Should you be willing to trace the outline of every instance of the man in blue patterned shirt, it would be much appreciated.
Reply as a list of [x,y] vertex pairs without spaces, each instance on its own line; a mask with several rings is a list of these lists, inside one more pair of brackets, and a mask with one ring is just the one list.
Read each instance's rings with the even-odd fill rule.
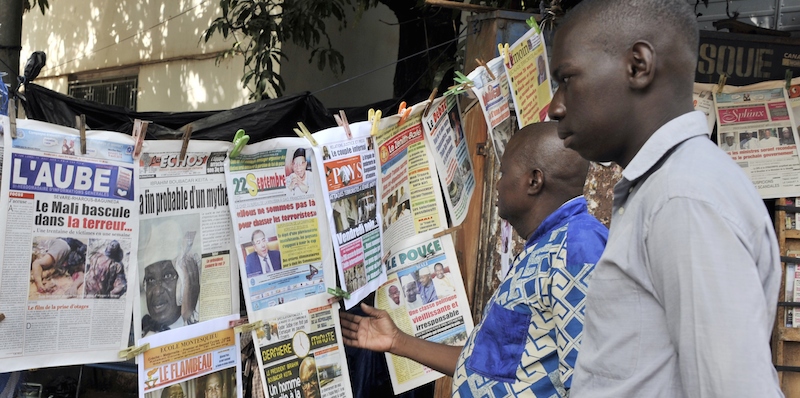
[[498,184],[498,214],[505,219],[527,240],[524,251],[517,256],[510,271],[488,303],[482,320],[469,337],[464,347],[447,346],[410,336],[399,330],[385,312],[362,304],[366,317],[341,313],[343,339],[346,345],[404,356],[453,377],[453,397],[460,397],[564,397],[569,389],[583,327],[583,316],[588,277],[603,252],[609,231],[588,212],[585,199],[581,196],[589,164],[575,152],[564,148],[557,136],[555,123],[540,123],[525,127],[511,138],[502,159]]

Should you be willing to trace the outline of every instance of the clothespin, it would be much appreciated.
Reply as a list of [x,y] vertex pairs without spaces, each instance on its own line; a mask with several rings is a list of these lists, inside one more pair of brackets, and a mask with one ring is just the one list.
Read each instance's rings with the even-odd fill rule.
[[[13,101],[9,101],[9,111],[8,116],[9,114],[10,130],[11,138],[17,138],[16,113],[16,109],[13,103]],[[4,84],[1,81],[0,84]]]
[[338,301],[343,298],[348,299],[350,299],[350,293],[341,289],[340,287],[335,287],[337,288],[328,288],[327,291],[330,294],[335,297],[333,297],[328,299],[328,302],[331,303],[337,301]]
[[143,121],[139,119],[135,119],[134,122],[132,134],[132,138],[134,139],[134,149],[133,154],[134,158],[139,157],[142,147],[146,132],[150,122],[148,121]]
[[460,225],[449,228],[446,229],[436,233],[432,236],[435,238],[438,238],[452,233],[457,231],[460,230],[463,224],[460,224]]
[[726,83],[727,79],[728,76],[725,74],[721,74],[719,78],[719,79],[716,92],[718,93],[722,91]]
[[264,335],[263,326],[263,321],[259,320],[255,322],[237,326],[233,329],[237,333],[246,333],[255,330],[258,337],[262,339]]
[[406,108],[406,102],[402,101],[399,107],[398,111],[398,115],[400,115],[400,118],[397,125],[401,125],[406,121],[412,110],[412,107]]
[[75,118],[76,122],[76,126],[79,130],[80,136],[80,151],[82,155],[86,155],[86,127],[85,122],[86,118],[84,113],[80,115],[76,115]]
[[336,121],[338,126],[343,127],[344,130],[347,136],[348,140],[352,139],[352,133],[350,129],[348,120],[344,111],[340,110],[338,115],[334,113],[334,118]]
[[444,96],[453,95],[457,95],[466,92],[470,88],[474,86],[473,82],[461,72],[455,70],[455,74],[454,81],[458,84],[448,87],[448,91],[444,93]]
[[230,154],[230,158],[234,158],[238,157],[240,153],[244,146],[248,143],[250,138],[249,135],[246,135],[244,129],[238,129],[233,140],[234,147],[232,149]]
[[790,89],[792,80],[793,74],[792,70],[788,69],[785,72],[785,87],[787,91]]
[[531,28],[535,30],[537,34],[541,33],[541,29],[538,22],[536,20],[534,16],[532,16],[526,20],[526,24]]
[[318,146],[318,144],[317,143],[308,129],[302,122],[298,122],[298,127],[300,128],[295,128],[293,129],[296,134],[301,137],[305,138],[310,142],[312,146]]
[[181,161],[182,162],[185,158],[186,153],[188,146],[189,141],[191,136],[193,127],[191,125],[187,125],[184,131],[182,138],[182,143],[181,150],[179,156],[179,161]]
[[477,58],[474,60],[481,66],[485,69],[491,80],[496,80],[496,77],[488,66],[486,62],[481,59]]
[[134,346],[128,347],[118,352],[118,358],[124,358],[127,360],[129,360],[140,354],[141,354],[150,349],[150,345],[151,344],[147,343],[138,347]]
[[498,45],[498,49],[499,55],[503,56],[504,63],[507,64],[509,63],[509,46],[506,42],[505,44],[499,43]]
[[427,116],[432,106],[433,101],[435,97],[438,92],[438,88],[434,88],[429,96],[427,105],[426,106],[423,111],[423,117]]
[[371,108],[368,113],[368,118],[367,120],[372,122],[372,126],[370,132],[370,136],[376,136],[378,132],[378,128],[382,112],[381,110],[375,110]]

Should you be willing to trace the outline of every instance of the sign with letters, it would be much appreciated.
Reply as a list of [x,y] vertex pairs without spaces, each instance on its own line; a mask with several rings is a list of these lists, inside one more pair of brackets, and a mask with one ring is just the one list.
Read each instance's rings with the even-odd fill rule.
[[727,85],[741,86],[769,80],[780,80],[784,78],[786,69],[791,70],[794,76],[800,76],[800,40],[795,38],[779,37],[721,32],[700,31],[700,39],[699,54],[695,81],[702,83],[718,83],[720,74],[727,74]]

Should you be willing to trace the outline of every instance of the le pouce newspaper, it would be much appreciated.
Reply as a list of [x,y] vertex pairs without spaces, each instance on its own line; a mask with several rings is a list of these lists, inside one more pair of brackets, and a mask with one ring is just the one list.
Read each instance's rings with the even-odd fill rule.
[[[432,234],[424,234],[408,240],[403,248],[395,252],[388,261],[387,267],[389,275],[388,281],[376,293],[375,304],[377,308],[386,310],[399,329],[410,335],[427,340],[448,345],[463,345],[474,326],[452,240],[449,234],[439,238],[432,238]],[[394,393],[399,394],[442,377],[442,374],[409,359],[387,353],[386,357]]]

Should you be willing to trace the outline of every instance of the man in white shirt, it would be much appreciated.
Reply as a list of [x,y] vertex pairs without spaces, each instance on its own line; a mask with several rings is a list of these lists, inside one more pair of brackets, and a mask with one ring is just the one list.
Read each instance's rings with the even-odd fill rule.
[[780,141],[777,137],[772,134],[772,129],[767,129],[759,130],[759,139],[758,144],[760,148],[770,148],[775,147],[780,145]]
[[720,146],[722,150],[727,152],[736,150],[737,148],[736,142],[735,142],[733,134],[729,133],[724,133],[722,142],[723,141]]

